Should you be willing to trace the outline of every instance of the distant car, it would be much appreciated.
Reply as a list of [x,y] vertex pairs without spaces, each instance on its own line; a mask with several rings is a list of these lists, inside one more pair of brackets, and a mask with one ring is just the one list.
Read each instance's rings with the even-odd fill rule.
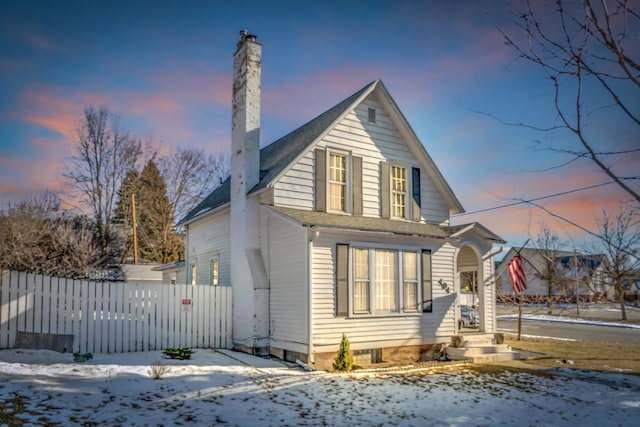
[[479,326],[479,316],[477,310],[467,305],[461,305],[460,308],[461,317],[459,321],[459,328],[466,327],[470,328],[474,328]]

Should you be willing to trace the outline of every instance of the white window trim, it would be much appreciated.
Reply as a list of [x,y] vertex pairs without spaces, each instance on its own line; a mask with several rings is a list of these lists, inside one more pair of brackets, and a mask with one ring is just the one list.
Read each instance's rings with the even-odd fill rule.
[[[220,281],[220,265],[219,256],[214,256],[209,258],[209,285],[212,286],[218,286]],[[217,261],[217,283],[213,283],[213,261]]]
[[[413,199],[413,179],[412,170],[415,166],[406,163],[398,162],[391,162],[389,164],[389,207],[391,219],[398,220],[406,220],[411,221],[413,217],[412,209],[413,205],[412,201]],[[393,177],[393,167],[405,168],[405,174],[406,185],[405,194],[405,217],[394,216],[394,200]]]
[[[331,213],[344,214],[352,214],[353,208],[352,195],[353,191],[352,176],[352,153],[349,151],[342,150],[329,147],[325,147],[326,159],[325,163],[326,171],[326,198],[325,196],[326,204],[326,211]],[[331,209],[331,155],[346,156],[346,176],[345,205],[345,211]]]
[[[418,303],[422,300],[422,286],[420,286],[422,274],[421,252],[423,248],[410,246],[402,246],[386,244],[379,244],[368,242],[355,242],[349,244],[349,299],[348,303],[350,316],[355,317],[374,317],[411,316],[423,314],[416,308],[407,310],[404,306],[403,252],[416,252],[416,256],[418,281],[416,298]],[[375,311],[375,250],[395,250],[396,266],[395,276],[396,278],[396,311]],[[369,249],[369,309],[367,312],[361,311],[355,311],[355,260],[354,249]]]
[[191,285],[196,285],[197,281],[197,259],[196,259],[189,264],[189,269],[188,273]]

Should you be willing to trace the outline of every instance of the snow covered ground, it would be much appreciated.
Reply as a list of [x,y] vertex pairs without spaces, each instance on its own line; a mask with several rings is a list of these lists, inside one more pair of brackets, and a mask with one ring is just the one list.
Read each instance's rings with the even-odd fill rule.
[[[72,355],[42,350],[1,350],[0,355],[0,424],[19,425],[17,419],[26,421],[25,425],[142,426],[191,426],[236,425],[281,426],[285,425],[330,426],[471,426],[516,425],[520,427],[538,425],[550,426],[601,425],[629,426],[637,424],[640,417],[640,376],[576,371],[561,369],[550,372],[531,373],[512,370],[476,370],[468,366],[462,366],[404,373],[380,372],[357,374],[333,374],[321,372],[307,372],[274,361],[228,351],[197,350],[190,361],[165,360],[160,352],[96,355],[88,362],[74,363]],[[160,379],[152,379],[149,374],[152,365],[159,361],[170,370]]]

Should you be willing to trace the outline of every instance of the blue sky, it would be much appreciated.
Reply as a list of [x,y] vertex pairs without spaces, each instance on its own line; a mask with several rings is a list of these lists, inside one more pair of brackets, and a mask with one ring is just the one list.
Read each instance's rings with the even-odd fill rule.
[[[176,2],[112,1],[107,3],[28,1],[3,3],[0,7],[0,202],[28,197],[46,188],[57,190],[64,188],[60,178],[65,159],[71,154],[74,126],[84,107],[105,105],[120,116],[124,125],[136,136],[153,138],[166,152],[177,146],[198,147],[212,153],[223,153],[229,146],[232,57],[240,30],[246,28],[263,44],[262,88],[263,92],[261,141],[264,146],[311,119],[375,79],[381,78],[468,212],[506,204],[514,198],[532,198],[609,181],[588,161],[574,162],[571,167],[538,173],[567,159],[558,154],[536,148],[537,142],[573,146],[574,142],[566,133],[542,134],[519,127],[506,126],[478,111],[488,113],[506,121],[547,125],[555,123],[551,87],[540,71],[523,61],[515,61],[515,53],[506,46],[495,26],[517,35],[514,12],[522,1],[394,1],[258,2],[198,1]],[[479,221],[515,245],[522,244],[542,219],[564,238],[579,245],[585,234],[529,205],[455,218],[454,223]],[[594,214],[627,198],[619,189],[610,185],[540,202],[549,209],[591,228]],[[596,127],[608,147],[637,147],[640,140],[637,129],[623,127],[614,116]],[[621,160],[623,164],[640,165],[638,156]]]

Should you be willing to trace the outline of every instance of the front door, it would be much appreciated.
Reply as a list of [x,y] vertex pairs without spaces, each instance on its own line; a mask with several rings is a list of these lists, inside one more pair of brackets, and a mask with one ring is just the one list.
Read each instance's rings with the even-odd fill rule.
[[479,311],[478,274],[477,269],[471,269],[467,267],[461,270],[458,277],[460,288],[458,299],[459,309],[458,329],[460,333],[469,332],[477,332],[479,329]]
[[456,308],[458,333],[479,332],[481,321],[480,316],[482,312],[482,289],[480,288],[482,280],[480,272],[480,263],[479,256],[473,248],[469,245],[465,245],[457,252],[456,265],[456,276],[457,306]]

